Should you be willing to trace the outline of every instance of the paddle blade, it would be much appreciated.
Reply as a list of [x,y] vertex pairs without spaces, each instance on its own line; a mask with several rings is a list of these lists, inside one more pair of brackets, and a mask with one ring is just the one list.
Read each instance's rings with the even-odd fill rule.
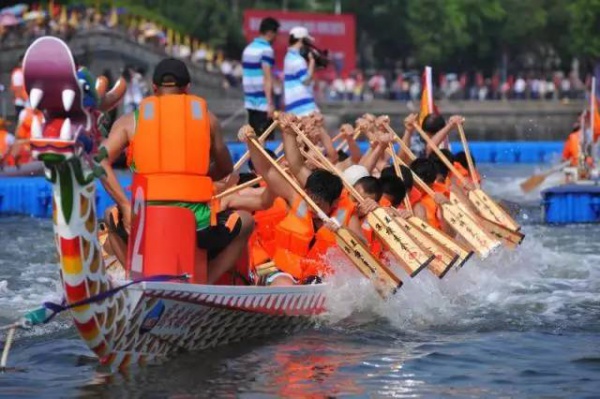
[[509,248],[514,249],[521,244],[525,236],[523,233],[517,231],[513,231],[503,226],[482,217],[478,217],[477,221],[484,228],[493,236],[500,240],[503,244]]
[[522,183],[521,184],[520,186],[523,192],[527,193],[532,191],[538,187],[545,181],[547,176],[543,174],[537,174],[532,176]]
[[350,230],[342,227],[336,233],[338,245],[351,261],[356,268],[366,277],[370,279],[374,277],[377,290],[384,299],[394,294],[403,284],[400,278],[385,265],[375,258],[369,250],[360,239],[355,236]]
[[401,225],[413,239],[421,245],[428,251],[432,253],[435,258],[428,266],[428,269],[439,278],[443,278],[453,265],[458,261],[459,257],[458,255],[449,251],[421,230],[403,218],[396,218],[397,223]]
[[415,241],[388,213],[384,208],[379,208],[367,215],[367,221],[379,239],[383,242],[405,270],[411,277],[415,276],[429,264],[435,258],[432,254],[422,249]]
[[468,197],[480,214],[487,219],[495,222],[511,230],[516,231],[520,230],[520,225],[503,209],[481,189],[477,189],[468,192]]
[[485,259],[495,250],[501,245],[501,242],[493,238],[485,231],[472,219],[468,215],[464,213],[457,207],[449,203],[442,204],[442,215],[445,221],[466,240],[470,247],[478,254],[481,259]]
[[450,237],[444,233],[431,226],[421,219],[415,216],[411,217],[408,221],[413,225],[419,228],[437,242],[444,246],[450,253],[454,253],[459,254],[458,267],[462,267],[465,262],[475,253],[465,248]]

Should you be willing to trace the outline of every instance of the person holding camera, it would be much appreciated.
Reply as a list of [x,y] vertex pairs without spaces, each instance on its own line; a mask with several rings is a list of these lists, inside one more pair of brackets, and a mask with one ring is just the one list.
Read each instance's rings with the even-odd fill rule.
[[242,54],[242,63],[243,67],[242,82],[244,91],[245,105],[248,115],[248,123],[259,135],[271,124],[275,108],[275,104],[273,96],[273,85],[272,68],[275,62],[274,51],[272,47],[272,43],[276,38],[280,25],[278,21],[270,16],[261,21],[259,29],[260,35],[247,45]]
[[319,111],[314,99],[312,84],[316,63],[316,58],[313,50],[312,52],[314,39],[310,36],[308,30],[304,27],[295,27],[290,30],[289,43],[289,47],[284,60],[284,94],[285,112],[300,116],[305,116]]

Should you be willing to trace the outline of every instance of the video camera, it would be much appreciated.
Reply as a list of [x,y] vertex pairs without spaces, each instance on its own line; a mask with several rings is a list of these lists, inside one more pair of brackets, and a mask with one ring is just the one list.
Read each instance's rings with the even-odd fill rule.
[[303,46],[300,51],[300,55],[308,61],[308,54],[312,53],[313,57],[315,60],[315,65],[316,69],[326,69],[330,61],[328,57],[330,51],[326,50],[322,50],[318,48],[309,40],[303,38]]

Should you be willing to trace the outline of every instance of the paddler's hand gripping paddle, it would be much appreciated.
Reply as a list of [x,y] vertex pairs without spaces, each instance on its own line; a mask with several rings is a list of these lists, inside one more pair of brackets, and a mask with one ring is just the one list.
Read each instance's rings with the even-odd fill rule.
[[[365,246],[360,239],[345,227],[341,226],[335,232],[339,246],[348,257],[356,268],[367,278],[375,278],[378,292],[385,298],[395,293],[397,289],[401,287],[402,281],[392,273],[375,258]],[[271,163],[272,167],[286,180],[298,195],[300,195],[307,204],[322,220],[330,221],[330,219],[297,183],[294,179],[287,174],[283,170],[266,152],[255,137],[248,137],[247,143],[254,148]]]

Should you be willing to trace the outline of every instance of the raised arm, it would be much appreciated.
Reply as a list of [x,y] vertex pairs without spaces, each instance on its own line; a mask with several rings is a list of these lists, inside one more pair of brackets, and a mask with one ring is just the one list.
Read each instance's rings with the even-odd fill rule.
[[285,156],[291,171],[302,187],[305,187],[308,176],[312,173],[310,169],[306,167],[304,158],[301,153],[298,142],[297,142],[295,133],[291,126],[292,123],[296,123],[296,118],[292,115],[288,114],[284,114],[279,117],[279,123],[283,133],[283,143]]
[[210,127],[211,143],[210,154],[211,164],[209,172],[209,176],[215,181],[221,180],[233,172],[233,164],[229,150],[224,141],[221,132],[221,128],[219,120],[213,113],[209,112],[210,122]]
[[[461,115],[455,115],[449,118],[448,124],[438,132],[431,138],[433,144],[439,147],[441,143],[445,141],[450,132],[456,127],[458,123],[462,123],[464,119]],[[427,146],[426,155],[429,156],[433,150],[430,146]]]
[[[258,175],[262,176],[267,185],[270,189],[270,194],[276,197],[282,197],[288,204],[292,204],[296,195],[294,190],[273,166],[269,160],[253,146],[249,144],[249,153],[255,170]],[[239,130],[238,135],[239,140],[243,142],[247,142],[248,138],[257,136],[249,125],[245,125]]]
[[354,130],[351,124],[343,124],[340,129],[344,135],[345,139],[347,143],[351,161],[355,164],[359,163],[361,159],[361,152],[354,138]]

